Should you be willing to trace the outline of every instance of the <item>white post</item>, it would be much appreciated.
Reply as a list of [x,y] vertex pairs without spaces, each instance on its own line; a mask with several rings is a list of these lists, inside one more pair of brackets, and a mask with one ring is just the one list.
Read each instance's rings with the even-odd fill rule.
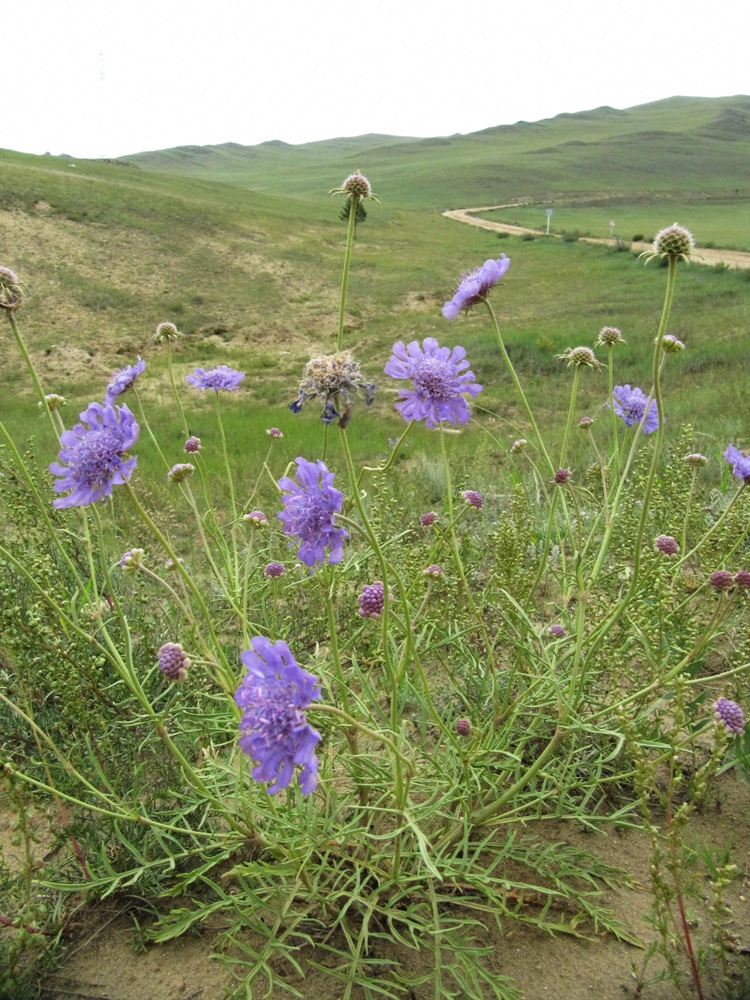
[[550,235],[550,223],[553,211],[550,207],[546,211],[547,220],[546,235]]

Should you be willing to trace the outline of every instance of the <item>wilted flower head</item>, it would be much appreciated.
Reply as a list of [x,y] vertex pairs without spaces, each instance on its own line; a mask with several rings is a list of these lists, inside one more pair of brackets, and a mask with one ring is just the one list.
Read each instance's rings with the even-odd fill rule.
[[557,638],[561,638],[565,637],[566,633],[565,629],[562,625],[558,624],[553,624],[548,627],[548,632],[552,637]]
[[145,552],[142,548],[134,548],[123,553],[120,559],[120,566],[124,573],[128,574],[135,573],[142,565],[144,560]]
[[467,490],[462,492],[462,495],[467,505],[479,510],[483,509],[483,497],[478,491],[472,490]]
[[58,508],[86,505],[104,499],[111,494],[113,486],[123,484],[128,481],[136,464],[136,457],[125,459],[123,454],[137,442],[139,430],[135,418],[127,406],[103,406],[95,401],[79,414],[81,422],[60,435],[61,446],[57,461],[50,464],[49,471],[59,479],[54,485],[54,492],[59,493],[70,491],[68,496],[55,499],[52,504]]
[[598,335],[597,342],[598,346],[605,346],[610,347],[625,343],[621,331],[617,328],[609,326],[605,326],[600,331]]
[[177,643],[166,643],[159,648],[158,655],[159,667],[164,676],[171,681],[180,682],[186,678],[191,661],[181,645]]
[[240,657],[247,671],[235,695],[235,702],[244,710],[240,723],[239,747],[257,762],[251,773],[257,782],[272,782],[267,789],[271,795],[290,784],[296,767],[302,767],[297,777],[302,794],[311,794],[317,786],[318,761],[314,750],[321,738],[319,733],[308,724],[304,711],[313,701],[321,698],[319,682],[314,676],[300,667],[284,641],[272,642],[264,637],[255,637]]
[[692,453],[684,456],[683,461],[690,467],[696,469],[706,465],[708,461],[707,457],[699,453]]
[[[45,400],[50,411],[60,410],[65,405],[67,405],[67,401],[64,396],[54,393],[44,395]],[[37,405],[41,409],[43,409],[43,405],[40,401]]]
[[557,485],[562,485],[568,482],[572,474],[571,470],[566,468],[560,468],[555,471],[554,480]]
[[165,341],[172,341],[177,339],[180,335],[176,325],[170,322],[159,323],[153,336],[152,340],[158,343]]
[[0,266],[0,309],[11,312],[19,308],[22,302],[23,294],[16,275],[10,268]]
[[285,569],[284,565],[278,562],[269,562],[264,569],[264,575],[269,578],[277,578],[285,574]]
[[189,454],[198,452],[201,447],[201,439],[192,435],[185,442],[184,447],[184,451]]
[[278,481],[279,487],[286,492],[283,498],[284,510],[277,515],[284,523],[284,533],[297,538],[300,543],[298,558],[308,567],[313,568],[325,560],[328,548],[328,563],[339,563],[343,556],[343,540],[349,536],[344,529],[335,525],[333,515],[342,510],[343,494],[333,487],[334,475],[322,461],[313,462],[297,457],[296,479],[284,477]]
[[585,346],[579,346],[566,349],[564,353],[557,356],[566,362],[568,366],[575,365],[578,367],[591,367],[598,371],[601,370],[601,366],[592,349]]
[[167,477],[170,482],[182,483],[191,477],[195,471],[195,467],[189,463],[177,463],[168,472]]
[[[613,401],[615,413],[622,418],[627,426],[641,423],[645,413],[648,399],[640,388],[627,385],[621,386],[615,386],[613,390]],[[647,434],[653,433],[658,428],[658,409],[656,401],[652,400],[648,407],[648,412],[642,426],[643,432]]]
[[680,550],[679,544],[674,537],[661,534],[655,538],[654,542],[656,550],[665,555],[670,557],[678,554]]
[[385,591],[384,586],[381,581],[374,581],[372,584],[363,586],[363,591],[358,597],[359,608],[358,612],[360,616],[375,619],[379,618],[383,610],[385,599]]
[[474,397],[482,390],[482,386],[475,382],[473,371],[467,370],[469,365],[464,348],[459,346],[454,348],[440,347],[436,339],[427,337],[423,342],[423,348],[414,340],[406,346],[401,341],[394,344],[392,357],[385,366],[385,373],[396,379],[413,379],[413,389],[399,388],[400,401],[394,405],[406,420],[424,420],[428,428],[433,429],[443,421],[464,424],[471,418],[471,409],[462,394],[466,393]]
[[732,474],[747,483],[750,482],[750,456],[743,453],[733,446],[728,446],[723,453],[724,459],[732,464]]
[[471,731],[471,723],[469,719],[464,717],[457,720],[455,725],[456,733],[460,736],[465,737],[470,735]]
[[729,590],[734,586],[735,582],[733,574],[726,570],[719,570],[712,572],[709,578],[709,582],[712,587],[718,591]]
[[305,401],[319,396],[324,402],[322,418],[327,424],[342,415],[335,409],[336,403],[342,400],[346,406],[344,415],[348,418],[349,400],[349,393],[360,390],[364,393],[366,405],[371,405],[374,399],[375,385],[364,380],[359,364],[348,350],[331,355],[325,355],[312,358],[305,366],[300,384],[298,397],[289,406],[294,413],[299,413]]
[[437,564],[432,564],[423,570],[423,574],[428,577],[434,579],[438,579],[444,576],[442,568]]
[[283,438],[283,434],[281,430],[275,427],[266,429],[266,434],[275,439],[279,439]]
[[665,353],[677,353],[685,350],[685,344],[673,335],[665,335],[662,340],[662,348]]
[[510,448],[510,454],[517,454],[523,452],[528,446],[528,441],[522,438],[514,441]]
[[466,311],[476,304],[485,300],[492,287],[502,278],[509,268],[511,261],[504,253],[499,259],[489,259],[480,267],[462,277],[459,282],[458,287],[452,299],[444,304],[442,311],[443,316],[447,319],[452,319],[457,317],[461,311]]
[[243,515],[243,521],[251,524],[256,527],[268,527],[269,523],[263,511],[255,510]]
[[420,522],[423,527],[429,527],[433,525],[437,520],[438,516],[436,512],[431,511],[425,513],[421,515]]
[[129,365],[115,372],[107,388],[104,400],[104,405],[110,405],[121,395],[134,385],[138,377],[145,370],[146,364],[144,360],[138,355],[135,365]]
[[224,364],[207,371],[203,368],[197,367],[192,374],[186,376],[186,382],[201,390],[223,391],[236,391],[245,376],[243,372],[232,369]]
[[742,735],[745,725],[745,720],[743,711],[737,703],[722,696],[712,705],[717,722],[722,723],[726,728],[730,732],[736,735]]
[[652,252],[647,252],[642,256],[653,257],[664,257],[688,261],[695,250],[695,243],[692,234],[685,228],[676,223],[660,231],[655,238]]

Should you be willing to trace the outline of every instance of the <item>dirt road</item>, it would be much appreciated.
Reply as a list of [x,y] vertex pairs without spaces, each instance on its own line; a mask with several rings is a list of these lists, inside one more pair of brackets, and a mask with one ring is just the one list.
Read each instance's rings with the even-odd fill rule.
[[[516,235],[531,234],[537,236],[545,236],[544,231],[477,218],[475,214],[493,210],[517,207],[512,205],[497,205],[444,211],[442,214],[447,218],[488,230]],[[733,268],[750,268],[750,253],[746,252],[719,249],[697,248],[696,255],[692,260],[705,265],[713,265],[721,263]],[[610,238],[579,237],[582,242],[612,246],[617,240]],[[652,243],[633,242],[631,246],[633,251],[637,253],[651,249]],[[558,239],[564,238],[557,234],[550,234]]]

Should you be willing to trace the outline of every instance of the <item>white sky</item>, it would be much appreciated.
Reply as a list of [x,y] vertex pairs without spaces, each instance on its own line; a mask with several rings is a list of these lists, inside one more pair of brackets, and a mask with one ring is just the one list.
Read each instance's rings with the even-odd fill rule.
[[750,92],[749,9],[733,0],[704,4],[694,0],[620,0],[609,5],[603,0],[492,0],[442,3],[436,0],[233,0],[9,0],[3,18],[0,84],[5,95],[0,123],[0,147],[35,153],[68,153],[81,157],[108,157],[178,145],[235,142],[249,145],[277,138],[293,143],[373,132],[419,136],[447,135],[607,105],[623,108],[676,95],[725,96]]

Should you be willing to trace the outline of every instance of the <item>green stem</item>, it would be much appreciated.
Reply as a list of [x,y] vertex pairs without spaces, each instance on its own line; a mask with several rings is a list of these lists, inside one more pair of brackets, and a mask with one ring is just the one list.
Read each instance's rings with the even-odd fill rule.
[[360,199],[358,195],[354,194],[351,197],[344,264],[341,285],[337,341],[337,351],[343,351],[343,340],[346,294],[351,260],[356,214]]
[[17,345],[22,356],[35,387],[42,407],[49,422],[55,439],[58,439],[58,433],[53,416],[46,398],[42,385],[15,320],[12,311],[6,309],[5,313],[10,325]]

